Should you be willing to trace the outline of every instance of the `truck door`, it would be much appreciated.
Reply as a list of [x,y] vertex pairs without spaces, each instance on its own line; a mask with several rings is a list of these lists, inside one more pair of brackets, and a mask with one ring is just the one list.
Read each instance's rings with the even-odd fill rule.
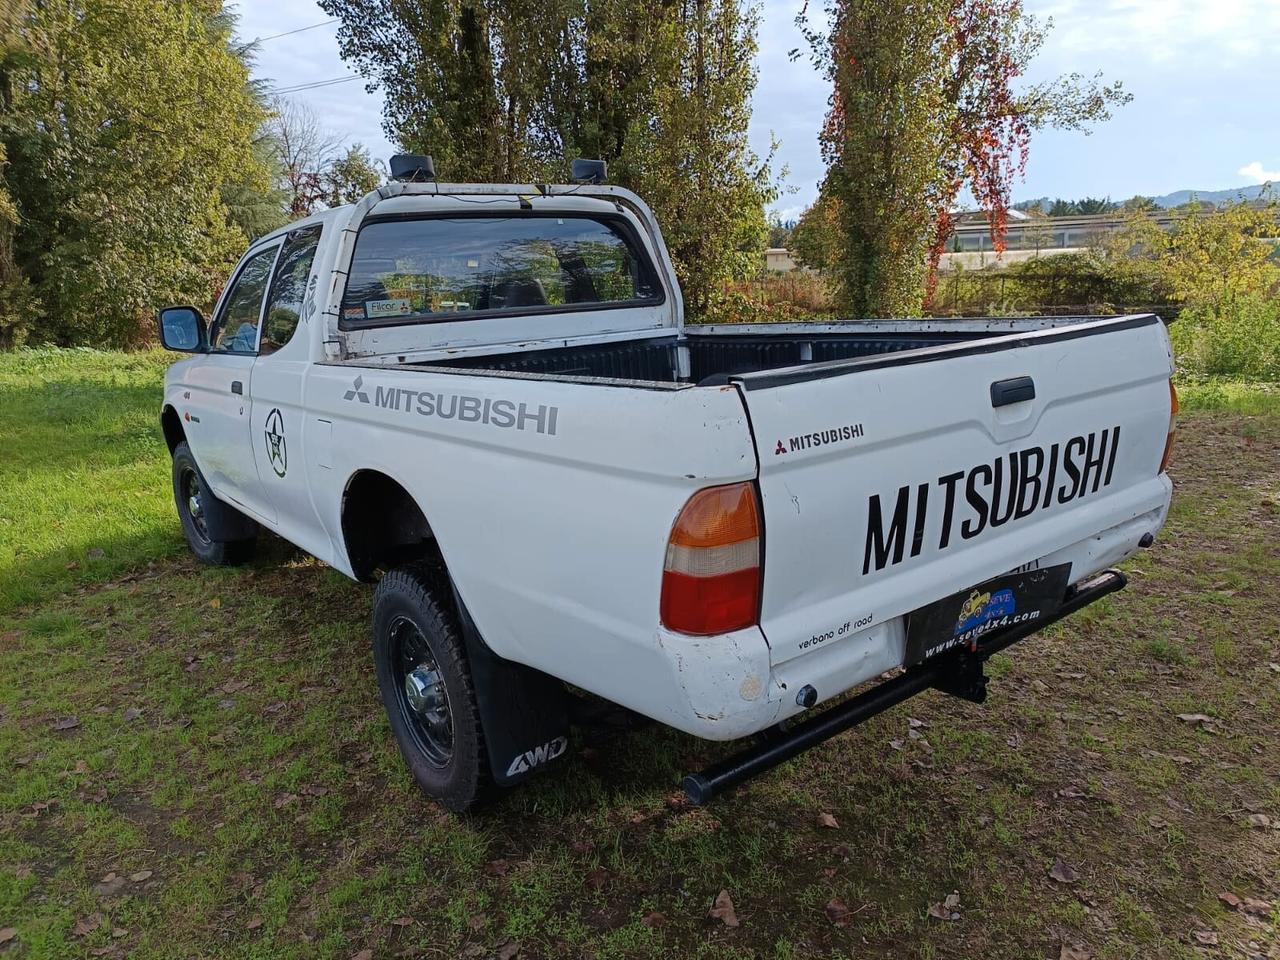
[[328,427],[324,421],[305,418],[302,401],[306,375],[310,367],[311,325],[318,322],[317,278],[311,273],[322,230],[321,224],[295,230],[286,237],[268,292],[253,379],[250,428],[259,482],[280,526],[289,539],[315,555],[325,557],[329,551],[329,540],[319,521],[310,496],[308,476],[316,467],[307,436]]
[[210,334],[211,351],[193,366],[185,381],[191,392],[186,434],[202,473],[219,497],[261,519],[274,522],[276,516],[265,495],[255,464],[250,434],[250,390],[265,297],[282,241],[277,240],[250,251],[234,276],[216,312]]

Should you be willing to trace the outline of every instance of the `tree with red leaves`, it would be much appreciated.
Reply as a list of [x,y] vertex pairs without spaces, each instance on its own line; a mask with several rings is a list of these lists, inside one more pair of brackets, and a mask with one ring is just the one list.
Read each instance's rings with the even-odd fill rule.
[[918,314],[931,292],[937,265],[953,227],[952,210],[964,189],[989,213],[992,241],[1002,250],[1012,184],[1025,170],[1032,132],[1045,126],[1081,130],[1110,117],[1110,108],[1131,99],[1120,87],[1074,73],[1046,83],[1015,85],[1043,43],[1050,26],[1023,12],[1021,0],[826,0],[826,29],[812,27],[805,9],[797,19],[815,62],[833,82],[830,108],[819,139],[828,168],[818,203],[838,233],[832,273],[841,307],[860,317]]

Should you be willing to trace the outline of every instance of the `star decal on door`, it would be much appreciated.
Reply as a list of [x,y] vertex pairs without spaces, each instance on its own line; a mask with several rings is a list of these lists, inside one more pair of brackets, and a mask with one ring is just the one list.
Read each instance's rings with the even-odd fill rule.
[[284,477],[287,471],[287,449],[285,440],[283,418],[279,408],[273,409],[267,417],[265,435],[268,457],[274,472],[280,477]]

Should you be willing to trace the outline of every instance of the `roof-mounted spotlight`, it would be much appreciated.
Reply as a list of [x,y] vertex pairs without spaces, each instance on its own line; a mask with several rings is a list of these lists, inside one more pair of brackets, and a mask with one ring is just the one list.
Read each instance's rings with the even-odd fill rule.
[[607,161],[596,159],[574,159],[571,165],[571,178],[574,183],[597,184],[603,184],[607,177]]
[[392,157],[390,161],[390,175],[392,180],[403,182],[424,182],[437,180],[432,157],[427,155],[405,154],[400,154]]

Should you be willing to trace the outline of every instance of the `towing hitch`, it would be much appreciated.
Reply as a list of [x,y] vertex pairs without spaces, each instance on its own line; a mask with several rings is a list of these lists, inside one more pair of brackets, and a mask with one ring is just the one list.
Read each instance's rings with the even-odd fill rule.
[[1069,589],[1058,609],[1037,620],[1008,628],[989,637],[975,652],[962,651],[917,664],[905,672],[787,729],[771,728],[759,743],[684,778],[682,785],[691,802],[701,806],[718,795],[862,723],[921,692],[931,688],[980,704],[985,702],[987,680],[982,667],[989,657],[1127,585],[1123,573],[1110,568]]

